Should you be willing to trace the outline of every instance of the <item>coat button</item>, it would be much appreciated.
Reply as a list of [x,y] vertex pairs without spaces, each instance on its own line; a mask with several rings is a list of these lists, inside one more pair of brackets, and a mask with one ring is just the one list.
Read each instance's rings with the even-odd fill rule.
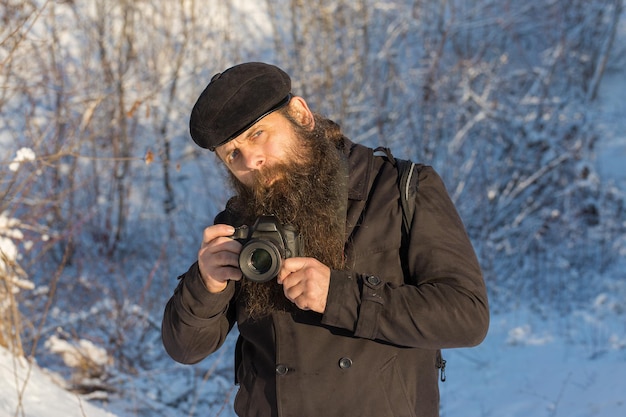
[[366,279],[369,284],[373,286],[376,286],[380,284],[381,282],[380,278],[376,277],[378,276],[369,275],[371,276],[367,276]]
[[340,359],[338,363],[340,368],[343,369],[347,369],[351,367],[353,362],[352,361],[351,359],[347,357],[344,357]]
[[277,375],[282,376],[288,373],[289,369],[286,365],[280,364],[276,366],[275,370]]

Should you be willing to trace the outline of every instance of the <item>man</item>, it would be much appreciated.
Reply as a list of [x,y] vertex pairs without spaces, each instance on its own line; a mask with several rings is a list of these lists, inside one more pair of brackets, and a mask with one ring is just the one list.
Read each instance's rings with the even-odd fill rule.
[[[403,234],[398,171],[391,160],[345,138],[335,123],[312,112],[303,98],[292,95],[290,77],[278,67],[261,63],[243,63],[214,76],[195,104],[190,119],[190,133],[197,145],[214,151],[227,168],[236,193],[210,227],[205,228],[197,262],[183,275],[165,310],[162,330],[164,347],[176,361],[194,364],[219,348],[236,322],[239,332],[236,354],[236,377],[240,386],[234,407],[239,416],[358,417],[438,416],[438,373],[443,364],[439,349],[478,345],[486,335],[489,318],[486,290],[476,257],[462,223],[437,173],[430,167],[421,167],[410,232]],[[236,226],[253,225],[257,217],[275,215],[281,224],[295,227],[302,243],[297,256],[284,258],[278,277],[264,283],[243,278],[238,261],[243,242],[232,238]]]

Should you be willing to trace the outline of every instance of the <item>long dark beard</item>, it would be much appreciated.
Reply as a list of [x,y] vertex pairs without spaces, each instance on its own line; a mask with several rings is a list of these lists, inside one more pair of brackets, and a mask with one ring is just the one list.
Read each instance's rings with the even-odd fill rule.
[[[336,143],[320,135],[318,130],[312,132],[304,131],[297,132],[303,146],[297,150],[300,162],[293,162],[273,166],[260,172],[253,186],[247,188],[232,175],[230,180],[238,194],[233,207],[238,212],[246,224],[252,225],[259,215],[274,215],[283,224],[294,225],[302,238],[301,255],[315,258],[333,269],[343,269],[343,261],[345,214],[343,208],[347,198],[345,180],[345,172],[340,151],[337,148]],[[262,317],[274,311],[295,311],[296,307],[284,297],[283,288],[274,279],[264,283],[255,283],[245,279],[241,280],[239,298],[244,302],[249,315],[254,318]],[[265,186],[268,178],[279,178],[269,187]]]

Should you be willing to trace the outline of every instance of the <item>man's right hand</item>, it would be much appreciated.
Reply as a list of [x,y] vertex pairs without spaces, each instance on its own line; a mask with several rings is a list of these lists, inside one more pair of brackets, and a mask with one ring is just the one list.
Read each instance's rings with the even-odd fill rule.
[[223,224],[217,224],[204,229],[202,245],[198,253],[198,263],[200,272],[205,285],[209,292],[216,293],[223,291],[227,285],[227,281],[231,280],[238,281],[243,277],[238,265],[238,259],[242,245],[237,241],[231,238],[235,230],[232,226]]

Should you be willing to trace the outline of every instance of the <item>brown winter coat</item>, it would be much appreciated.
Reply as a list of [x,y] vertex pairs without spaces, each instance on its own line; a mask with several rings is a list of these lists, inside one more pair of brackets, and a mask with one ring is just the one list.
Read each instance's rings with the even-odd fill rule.
[[463,225],[441,179],[430,166],[421,169],[408,253],[408,275],[404,276],[400,259],[402,217],[395,167],[384,158],[373,155],[371,149],[345,141],[350,169],[346,254],[349,270],[331,272],[331,282],[325,313],[303,312],[298,314],[276,313],[266,319],[252,321],[233,299],[236,284],[232,281],[222,293],[210,294],[203,286],[196,263],[187,272],[166,307],[163,322],[163,343],[170,355],[181,363],[196,363],[220,347],[234,324],[238,324],[237,375],[240,387],[235,403],[237,415],[249,417],[438,417],[439,398],[437,361],[440,349],[477,345],[486,336],[489,318],[486,290],[476,257]]

